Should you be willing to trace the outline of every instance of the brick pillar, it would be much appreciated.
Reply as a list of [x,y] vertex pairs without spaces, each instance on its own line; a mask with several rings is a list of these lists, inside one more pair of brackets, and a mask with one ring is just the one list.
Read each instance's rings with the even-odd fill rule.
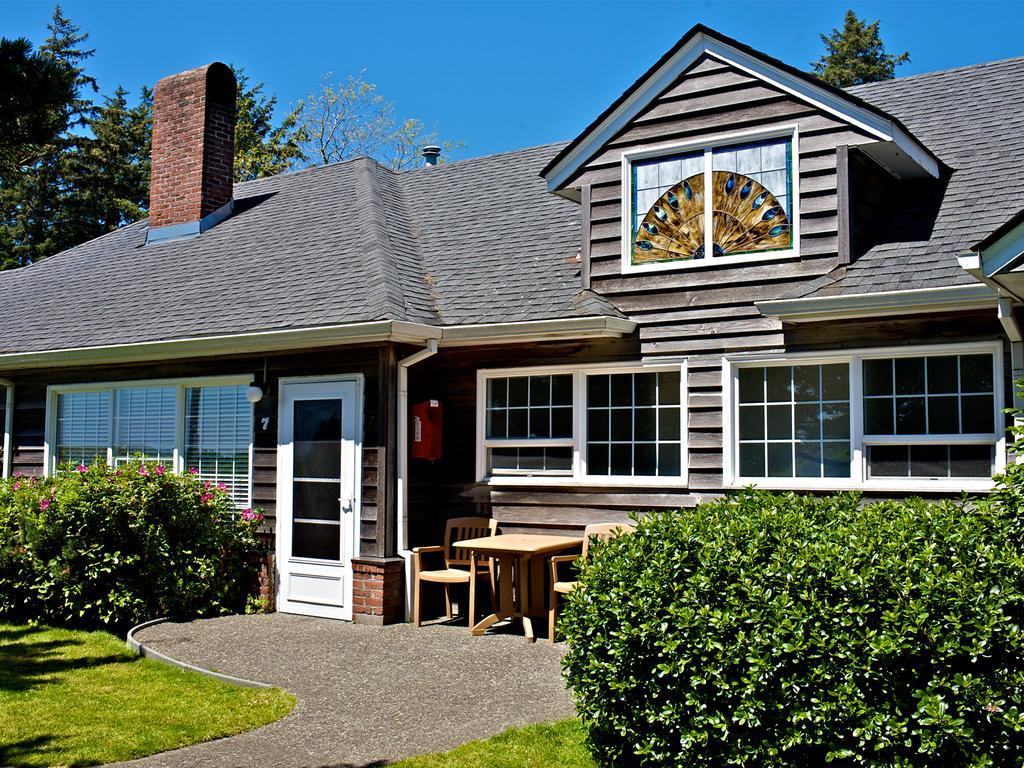
[[353,620],[357,623],[383,625],[404,621],[404,582],[403,577],[404,561],[401,557],[387,558],[365,557],[352,559],[353,579]]
[[274,611],[276,598],[275,559],[275,550],[267,549],[261,553],[258,577],[258,597],[266,606],[268,611]]

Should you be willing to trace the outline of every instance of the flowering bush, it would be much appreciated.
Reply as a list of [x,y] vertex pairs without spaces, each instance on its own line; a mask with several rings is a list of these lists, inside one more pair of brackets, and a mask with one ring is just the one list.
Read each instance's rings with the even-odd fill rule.
[[224,486],[200,480],[193,471],[179,476],[160,464],[130,462],[113,469],[102,464],[66,468],[50,478],[18,477],[0,482],[0,616],[14,620],[37,620],[59,625],[119,629],[159,616],[185,618],[243,611],[256,574],[257,528],[264,517],[251,509],[238,513]]

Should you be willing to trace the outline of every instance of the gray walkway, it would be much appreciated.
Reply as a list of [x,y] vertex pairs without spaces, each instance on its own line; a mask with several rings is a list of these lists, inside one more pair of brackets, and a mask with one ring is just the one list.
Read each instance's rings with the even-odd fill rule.
[[183,624],[158,625],[138,633],[139,640],[159,651],[199,666],[278,685],[298,697],[296,708],[284,719],[254,731],[126,763],[130,766],[211,766],[340,767],[380,765],[405,756],[449,749],[470,740],[487,737],[513,726],[560,719],[572,714],[573,708],[560,676],[561,649],[542,640],[531,646],[518,634],[471,637],[466,627],[428,626],[417,630],[406,624],[381,628],[279,614],[210,619]]

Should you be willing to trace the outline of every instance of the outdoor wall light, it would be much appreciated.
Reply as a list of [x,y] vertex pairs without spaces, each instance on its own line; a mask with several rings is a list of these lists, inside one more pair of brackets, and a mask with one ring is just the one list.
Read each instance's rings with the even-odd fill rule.
[[253,384],[248,387],[245,393],[245,396],[248,401],[253,404],[258,403],[263,398],[264,394],[263,390],[257,385]]

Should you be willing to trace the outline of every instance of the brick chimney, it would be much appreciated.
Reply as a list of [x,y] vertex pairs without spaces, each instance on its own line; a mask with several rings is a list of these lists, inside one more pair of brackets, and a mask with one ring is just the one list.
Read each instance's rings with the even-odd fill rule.
[[230,214],[232,199],[236,81],[229,67],[222,63],[216,62],[161,79],[154,91],[149,222],[148,241],[162,240],[199,234]]

